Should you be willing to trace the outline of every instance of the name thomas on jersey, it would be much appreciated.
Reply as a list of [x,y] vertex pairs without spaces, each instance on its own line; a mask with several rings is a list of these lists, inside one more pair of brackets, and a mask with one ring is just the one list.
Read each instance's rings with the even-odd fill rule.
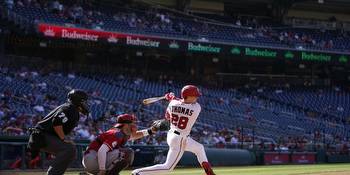
[[172,108],[171,112],[174,113],[180,113],[188,116],[192,116],[192,115],[194,111],[190,109],[185,108],[180,106],[172,106]]

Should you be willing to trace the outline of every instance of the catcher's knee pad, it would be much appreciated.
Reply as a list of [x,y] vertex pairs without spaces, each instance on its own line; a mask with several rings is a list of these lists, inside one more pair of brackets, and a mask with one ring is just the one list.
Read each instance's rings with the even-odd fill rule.
[[133,163],[134,157],[134,151],[130,148],[121,148],[119,149],[121,156],[120,154],[121,158],[119,161],[113,163],[113,165],[112,169],[108,170],[106,173],[106,175],[118,175],[120,171],[121,171],[129,166]]
[[85,170],[86,171],[92,174],[97,174],[99,171],[98,159],[96,151],[90,151],[90,152],[84,155],[83,158],[82,163]]
[[122,156],[124,161],[126,161],[130,166],[133,162],[134,158],[134,153],[133,149],[129,148],[120,148],[119,151],[120,151],[122,155],[120,156]]

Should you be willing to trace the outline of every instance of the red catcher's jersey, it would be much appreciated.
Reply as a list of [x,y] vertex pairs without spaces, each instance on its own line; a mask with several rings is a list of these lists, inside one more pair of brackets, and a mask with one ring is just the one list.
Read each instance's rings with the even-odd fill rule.
[[130,136],[125,135],[124,133],[117,128],[113,128],[99,135],[95,140],[91,142],[88,148],[88,150],[95,150],[97,153],[102,144],[106,144],[110,149],[111,150],[121,147],[129,140]]

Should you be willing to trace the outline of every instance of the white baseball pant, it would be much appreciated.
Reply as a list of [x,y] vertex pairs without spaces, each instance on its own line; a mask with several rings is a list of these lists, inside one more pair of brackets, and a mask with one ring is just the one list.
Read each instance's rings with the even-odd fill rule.
[[203,145],[194,140],[190,137],[186,135],[177,134],[172,130],[170,130],[167,135],[167,142],[169,146],[169,150],[167,156],[166,162],[162,164],[158,164],[153,166],[137,169],[132,172],[133,175],[147,175],[164,174],[169,172],[173,170],[181,158],[185,150],[194,153],[197,157],[198,162],[202,165],[202,162],[208,162]]

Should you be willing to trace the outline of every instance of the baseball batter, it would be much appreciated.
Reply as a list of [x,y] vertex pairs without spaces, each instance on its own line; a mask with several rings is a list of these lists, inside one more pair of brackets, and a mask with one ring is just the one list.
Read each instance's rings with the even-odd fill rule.
[[193,153],[197,156],[198,161],[207,174],[205,175],[215,175],[208,161],[203,145],[192,139],[189,135],[193,126],[195,123],[201,110],[201,106],[197,103],[197,99],[201,94],[199,90],[196,86],[191,85],[187,85],[182,88],[181,95],[182,99],[177,99],[171,92],[165,95],[167,100],[170,101],[166,111],[166,118],[170,120],[170,129],[167,135],[167,142],[169,146],[169,150],[167,156],[166,162],[165,163],[139,169],[134,170],[132,173],[134,175],[149,175],[162,174],[167,173],[173,170],[183,155],[184,151],[189,151]]

